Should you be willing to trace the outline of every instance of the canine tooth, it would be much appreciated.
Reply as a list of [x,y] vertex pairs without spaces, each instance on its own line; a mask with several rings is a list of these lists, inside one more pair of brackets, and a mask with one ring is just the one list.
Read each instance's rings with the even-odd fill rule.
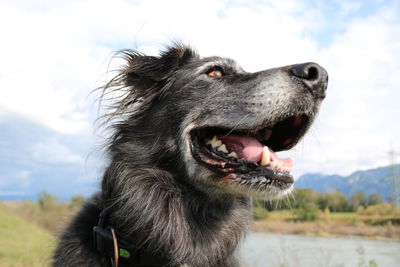
[[263,166],[265,166],[269,164],[270,162],[271,157],[269,149],[266,145],[265,147],[264,145],[263,150],[261,164]]
[[221,145],[216,149],[219,151],[221,151],[225,153],[228,153],[228,151],[225,144],[222,144],[222,142],[220,143],[223,145]]
[[237,153],[236,152],[232,152],[227,155],[230,157],[238,158]]

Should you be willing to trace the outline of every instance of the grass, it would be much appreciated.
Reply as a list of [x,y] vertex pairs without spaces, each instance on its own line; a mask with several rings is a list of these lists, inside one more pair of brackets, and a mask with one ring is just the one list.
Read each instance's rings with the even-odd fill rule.
[[[56,238],[81,206],[82,198],[77,198],[69,203],[60,203],[50,196],[44,195],[41,202],[22,201],[18,202],[6,202],[0,201],[0,267],[49,266],[51,255],[56,243]],[[383,210],[376,206],[375,210],[366,209],[361,212],[341,212],[317,211],[316,221],[300,221],[295,210],[279,210],[260,213],[264,219],[256,221],[253,230],[257,231],[326,236],[326,237],[335,236],[360,236],[375,239],[385,238],[395,240],[400,240],[400,218],[399,213],[377,213]]]
[[56,238],[47,231],[35,225],[29,223],[15,216],[8,214],[4,210],[0,210],[0,267],[23,267],[28,266],[37,267],[50,266],[50,257],[56,243]]

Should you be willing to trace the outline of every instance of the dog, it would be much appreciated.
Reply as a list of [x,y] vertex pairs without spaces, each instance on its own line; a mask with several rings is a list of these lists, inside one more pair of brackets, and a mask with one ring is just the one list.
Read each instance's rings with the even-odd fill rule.
[[294,180],[290,173],[293,163],[292,158],[279,158],[274,152],[291,149],[300,140],[312,123],[325,96],[328,79],[327,72],[316,63],[303,63],[251,73],[244,71],[233,59],[218,57],[200,57],[192,48],[175,42],[157,56],[149,56],[133,50],[125,50],[120,52],[126,64],[113,79],[102,88],[104,94],[115,93],[117,97],[106,118],[111,125],[112,133],[107,146],[109,161],[101,183],[101,191],[89,200],[62,235],[54,255],[53,266],[240,266],[235,257],[235,248],[249,229],[252,219],[251,198],[278,199],[290,194]]

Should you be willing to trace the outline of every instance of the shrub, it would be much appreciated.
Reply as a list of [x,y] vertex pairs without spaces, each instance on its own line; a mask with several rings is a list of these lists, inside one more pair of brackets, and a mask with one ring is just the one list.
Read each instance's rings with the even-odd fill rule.
[[265,219],[269,216],[269,212],[264,208],[261,206],[255,206],[253,209],[253,216],[255,220],[261,220]]
[[379,203],[381,204],[371,205],[363,209],[358,209],[357,212],[360,215],[379,215],[383,216],[388,215],[394,215],[395,213],[395,207],[392,205],[388,203]]
[[306,203],[304,204],[294,212],[296,213],[298,219],[302,221],[313,221],[317,219],[318,208],[316,204],[309,202],[311,203]]
[[53,209],[57,206],[57,197],[53,195],[52,195],[45,191],[42,191],[39,195],[38,203],[41,210],[43,211],[47,211]]
[[70,209],[74,211],[80,210],[83,205],[83,204],[85,200],[84,196],[77,194],[78,195],[73,195],[71,199],[71,203],[69,205]]

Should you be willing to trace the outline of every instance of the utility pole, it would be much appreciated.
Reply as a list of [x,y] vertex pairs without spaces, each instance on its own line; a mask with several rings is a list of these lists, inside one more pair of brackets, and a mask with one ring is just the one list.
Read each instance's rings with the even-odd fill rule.
[[395,156],[400,154],[393,150],[392,145],[391,148],[389,152],[388,152],[390,159],[390,164],[392,171],[392,180],[391,178],[392,186],[393,204],[396,205],[400,205],[400,183],[399,178],[400,180],[398,173],[398,169],[395,163]]

